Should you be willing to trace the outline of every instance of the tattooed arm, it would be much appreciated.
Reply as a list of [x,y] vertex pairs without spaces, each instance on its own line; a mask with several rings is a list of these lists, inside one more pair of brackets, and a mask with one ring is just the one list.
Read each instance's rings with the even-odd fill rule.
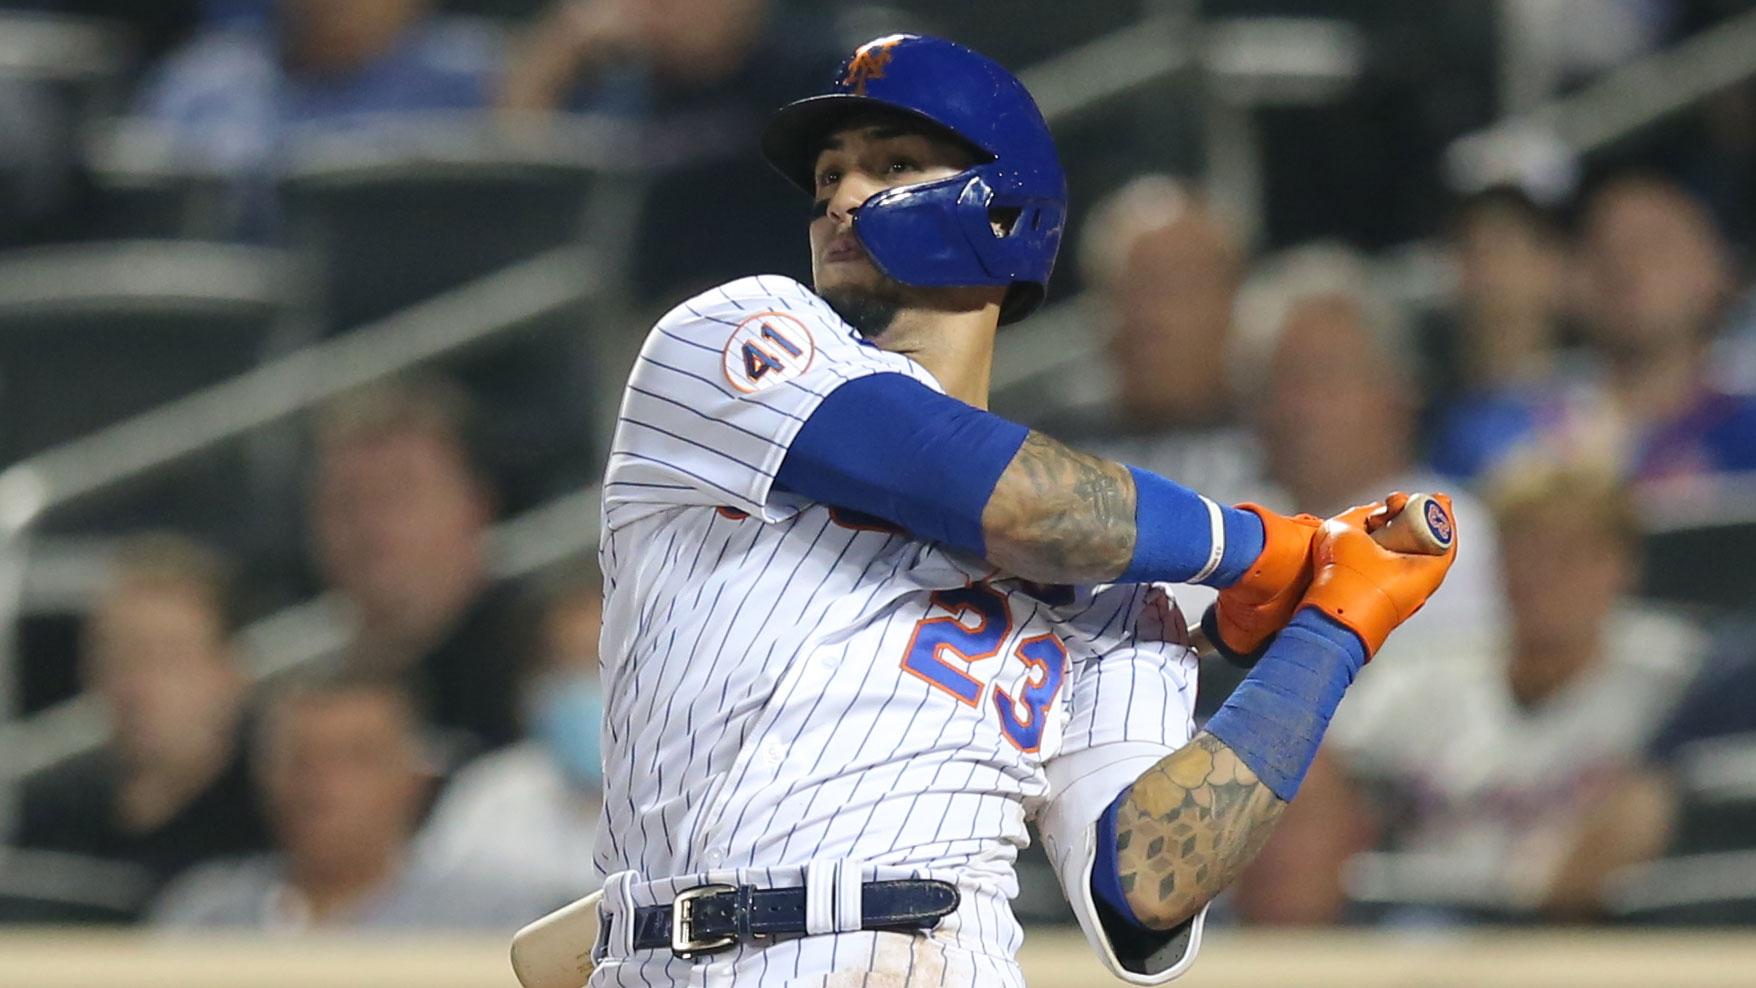
[[1169,755],[1139,777],[1116,815],[1116,854],[1122,889],[1135,916],[1150,927],[1170,930],[1191,918],[1241,872],[1262,848],[1286,806],[1224,742],[1202,731],[1189,744]]
[[1136,543],[1136,492],[1133,478],[1125,466],[1073,450],[1033,430],[1001,475],[981,517],[989,560],[1017,576],[1048,583],[1097,583],[1112,581],[1128,566]]
[[[794,436],[773,479],[774,488],[886,520],[921,539],[943,543],[981,556],[1013,576],[1053,584],[1204,582],[1223,587],[1237,581],[1263,552],[1266,528],[1252,511],[1220,506],[1167,478],[1072,450],[1051,438],[942,394],[899,374],[873,374],[844,383],[823,399]],[[1296,552],[1301,572],[1308,535],[1299,537]]]

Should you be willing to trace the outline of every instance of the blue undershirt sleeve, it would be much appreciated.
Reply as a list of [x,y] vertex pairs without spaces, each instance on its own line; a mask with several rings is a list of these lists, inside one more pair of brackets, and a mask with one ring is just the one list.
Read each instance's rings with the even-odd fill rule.
[[[937,392],[903,374],[882,373],[843,383],[823,399],[794,437],[775,479],[776,487],[817,501],[869,514],[900,526],[918,537],[986,556],[982,516],[1000,477],[1026,439],[1027,428]],[[1222,587],[1236,581],[1261,554],[1264,537],[1260,519],[1249,511],[1221,506],[1161,476],[1130,467],[1136,490],[1136,541],[1133,556],[1118,582],[1200,582]]]
[[1000,476],[1025,439],[1027,428],[937,392],[904,374],[883,373],[865,376],[840,385],[818,404],[794,439],[775,478],[777,486],[816,501],[869,514],[898,525],[917,536],[986,556],[981,516]]
[[1116,820],[1120,807],[1129,795],[1129,790],[1124,790],[1106,809],[1097,822],[1096,850],[1091,879],[1092,892],[1096,900],[1107,906],[1112,912],[1137,928],[1146,928],[1136,916],[1128,903],[1121,885],[1116,840]]

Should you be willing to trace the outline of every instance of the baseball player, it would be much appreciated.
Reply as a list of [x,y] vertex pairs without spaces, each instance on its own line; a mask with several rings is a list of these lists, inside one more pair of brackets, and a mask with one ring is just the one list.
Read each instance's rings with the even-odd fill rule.
[[[1249,860],[1294,792],[1341,692],[1387,634],[1437,587],[1452,556],[1401,556],[1378,547],[1366,530],[1402,508],[1397,498],[1322,522],[1214,503],[1166,478],[1085,455],[985,411],[996,331],[1041,303],[1066,217],[1065,181],[1048,129],[1024,86],[993,61],[942,39],[894,34],[859,47],[825,94],[784,107],[762,139],[764,155],[814,202],[809,228],[815,289],[772,274],[738,280],[684,302],[654,326],[627,384],[603,490],[607,792],[595,863],[605,877],[592,985],[1021,985],[1012,864],[1033,817],[1089,942],[1115,974],[1138,985],[1175,978],[1194,957],[1204,904]],[[1261,655],[1250,678],[1204,732],[1190,738],[1196,660],[1164,583],[1203,582],[1223,589],[1204,629],[1240,657]]]

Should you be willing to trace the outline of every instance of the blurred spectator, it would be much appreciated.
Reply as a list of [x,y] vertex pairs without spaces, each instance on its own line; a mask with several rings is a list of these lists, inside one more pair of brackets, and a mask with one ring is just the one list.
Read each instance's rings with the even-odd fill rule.
[[356,623],[355,663],[375,663],[409,683],[428,721],[455,734],[467,753],[510,743],[519,737],[516,709],[517,656],[523,653],[514,588],[494,582],[486,567],[486,535],[495,510],[494,495],[472,456],[470,410],[463,392],[446,383],[428,379],[409,379],[348,394],[324,409],[317,424],[317,462],[310,506],[317,558],[324,581],[352,606]]
[[1606,359],[1608,393],[1627,427],[1631,472],[1642,483],[1662,482],[1669,490],[1720,474],[1756,470],[1756,400],[1729,395],[1716,386],[1708,360],[1714,340],[1724,322],[1736,283],[1730,251],[1704,207],[1675,185],[1659,179],[1634,177],[1608,183],[1589,202],[1582,238],[1582,308],[1592,343]]
[[424,850],[441,870],[463,874],[489,874],[532,891],[549,890],[558,905],[578,897],[597,887],[594,858],[604,773],[601,746],[604,710],[598,659],[603,590],[594,573],[590,578],[576,577],[553,588],[541,602],[537,653],[523,683],[523,711],[532,739],[477,760],[456,775],[436,807],[422,837]]
[[1458,314],[1462,339],[1462,361],[1466,387],[1488,391],[1550,376],[1559,339],[1567,256],[1565,240],[1551,215],[1519,189],[1504,186],[1479,193],[1460,204],[1450,237],[1458,276]]
[[635,113],[648,94],[635,88],[649,76],[660,86],[722,80],[739,70],[766,28],[769,0],[560,0],[530,30],[504,81],[499,102],[506,110],[548,112],[573,102],[576,90],[589,108]]
[[[1235,229],[1194,191],[1168,175],[1152,174],[1135,177],[1098,205],[1084,224],[1079,261],[1083,279],[1103,304],[1112,326],[1106,354],[1114,385],[1111,403],[1048,424],[1049,431],[1098,454],[1159,472],[1224,503],[1261,499],[1261,454],[1252,434],[1239,420],[1226,374],[1233,305],[1244,273],[1245,253]],[[1212,712],[1242,675],[1227,665],[1204,667],[1199,691],[1202,713]],[[1177,588],[1177,604],[1194,621],[1213,600],[1214,590],[1193,585]]]
[[488,106],[499,57],[493,33],[475,22],[437,18],[430,13],[430,0],[278,0],[271,18],[222,17],[172,55],[147,78],[136,112],[162,128],[181,162],[204,169],[234,173],[255,181],[247,192],[260,213],[260,200],[296,138],[324,132],[361,132],[383,138],[386,115],[478,109]]
[[1460,425],[1445,462],[1457,473],[1478,475],[1501,465],[1563,453],[1613,456],[1639,484],[1672,496],[1711,493],[1714,479],[1756,469],[1756,400],[1726,392],[1718,383],[1710,360],[1715,339],[1725,324],[1736,281],[1730,251],[1704,208],[1674,183],[1651,177],[1623,177],[1604,184],[1588,201],[1580,238],[1576,309],[1599,368],[1586,378],[1547,390],[1507,396],[1488,419]]
[[515,929],[528,909],[515,889],[437,880],[410,851],[410,839],[424,803],[430,778],[421,747],[419,719],[405,690],[394,680],[347,671],[307,677],[275,694],[264,711],[257,769],[279,851],[266,855],[200,866],[173,884],[154,906],[152,921],[164,927],[274,930]]
[[1418,650],[1439,637],[1479,634],[1501,616],[1503,607],[1496,584],[1497,545],[1486,510],[1472,497],[1416,463],[1414,441],[1417,407],[1409,364],[1410,343],[1399,311],[1373,287],[1363,258],[1346,247],[1319,244],[1272,256],[1252,275],[1239,296],[1230,376],[1241,406],[1247,409],[1263,445],[1268,482],[1258,499],[1278,509],[1330,516],[1352,505],[1379,500],[1392,490],[1451,493],[1463,547],[1441,592],[1391,640],[1386,651]]
[[[1601,787],[1548,892],[1547,908],[1560,915],[1581,919],[1598,917],[1612,907],[1638,904],[1613,902],[1613,883],[1630,875],[1629,867],[1665,854],[1749,850],[1756,847],[1756,684],[1756,653],[1751,650],[1748,626],[1734,627],[1725,635],[1712,661],[1705,665],[1638,764],[1626,767],[1616,779]],[[1726,898],[1722,882],[1677,882],[1664,874],[1644,876],[1662,884],[1655,899],[1681,911],[1713,906],[1713,900]],[[1746,885],[1743,919],[1749,921],[1749,889]],[[1703,893],[1704,902],[1691,902],[1691,895]]]
[[135,538],[121,548],[107,585],[87,619],[83,639],[82,678],[108,714],[111,734],[104,747],[42,772],[23,783],[16,845],[130,864],[139,868],[141,901],[172,875],[204,859],[266,847],[267,836],[247,780],[243,736],[245,682],[234,644],[239,622],[234,571],[228,562],[210,550],[175,536],[155,535]]
[[1560,341],[1568,259],[1567,244],[1553,217],[1520,189],[1500,185],[1465,198],[1458,206],[1446,238],[1457,276],[1457,289],[1434,390],[1441,396],[1429,458],[1442,474],[1468,479],[1480,473],[1484,465],[1527,430],[1530,410],[1561,396]]
[[602,112],[640,122],[642,138],[632,152],[659,177],[646,198],[632,264],[635,289],[642,298],[666,300],[755,272],[775,272],[806,278],[805,214],[791,186],[772,172],[756,151],[762,127],[778,107],[819,87],[846,53],[838,49],[834,26],[825,19],[782,8],[772,0],[557,0],[548,14],[533,25],[509,66],[500,99],[501,107],[515,116],[563,110]]
[[1148,175],[1134,179],[1098,206],[1086,223],[1080,259],[1083,278],[1102,301],[1114,326],[1107,350],[1115,382],[1113,406],[1100,409],[1092,421],[1061,422],[1051,430],[1110,457],[1162,473],[1227,503],[1250,499],[1260,470],[1257,448],[1247,429],[1239,424],[1225,372],[1233,305],[1243,274],[1245,254],[1232,227],[1187,188],[1168,176]]
[[[1511,620],[1503,638],[1483,647],[1459,640],[1427,640],[1421,654],[1382,658],[1363,674],[1336,717],[1317,764],[1274,838],[1240,885],[1238,904],[1245,917],[1267,923],[1325,923],[1341,919],[1349,895],[1382,905],[1429,907],[1451,918],[1522,913],[1545,905],[1563,855],[1610,777],[1633,761],[1669,712],[1699,659],[1703,638],[1690,624],[1636,607],[1627,599],[1636,567],[1636,523],[1626,490],[1610,468],[1573,465],[1529,472],[1493,491],[1491,502],[1505,555],[1502,573]],[[1344,877],[1344,861],[1376,843],[1390,853],[1355,858]]]

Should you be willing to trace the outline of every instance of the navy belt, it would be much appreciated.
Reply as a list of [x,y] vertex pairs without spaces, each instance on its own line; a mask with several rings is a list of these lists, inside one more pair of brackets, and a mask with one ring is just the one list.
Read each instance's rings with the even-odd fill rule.
[[[682,958],[728,950],[741,943],[806,933],[806,891],[803,887],[762,888],[746,885],[710,884],[678,892],[671,905],[638,907],[634,916],[634,948],[640,950],[667,948]],[[908,879],[864,883],[861,888],[861,930],[918,931],[928,929],[957,908],[961,897],[953,884],[936,880]]]

